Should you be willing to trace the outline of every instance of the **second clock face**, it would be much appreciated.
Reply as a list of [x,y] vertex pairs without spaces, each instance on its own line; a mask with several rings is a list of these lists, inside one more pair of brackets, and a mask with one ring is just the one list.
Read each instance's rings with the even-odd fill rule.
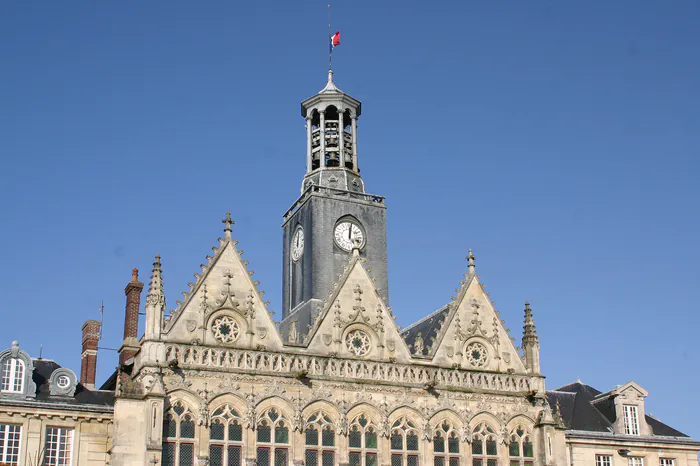
[[302,255],[304,248],[304,231],[300,228],[296,230],[296,231],[292,239],[291,249],[292,261],[298,261]]
[[335,228],[334,233],[334,238],[337,245],[345,251],[350,251],[353,249],[356,239],[359,243],[361,248],[364,244],[365,240],[363,230],[356,224],[349,221],[340,222]]

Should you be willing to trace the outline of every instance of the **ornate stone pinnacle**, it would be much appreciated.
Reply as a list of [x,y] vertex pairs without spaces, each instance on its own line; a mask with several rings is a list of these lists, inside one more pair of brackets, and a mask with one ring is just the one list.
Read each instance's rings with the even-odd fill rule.
[[538,337],[536,333],[536,329],[532,312],[529,302],[525,302],[525,306],[524,315],[525,313],[523,332],[523,346],[530,345],[534,345],[538,344]]
[[469,275],[473,275],[475,272],[475,264],[474,262],[476,258],[475,257],[472,251],[472,249],[469,249],[469,254],[466,258],[468,262]]
[[226,214],[226,218],[221,221],[225,224],[225,230],[224,228],[226,238],[229,239],[231,236],[232,229],[231,226],[236,223],[231,219],[231,215],[229,211]]

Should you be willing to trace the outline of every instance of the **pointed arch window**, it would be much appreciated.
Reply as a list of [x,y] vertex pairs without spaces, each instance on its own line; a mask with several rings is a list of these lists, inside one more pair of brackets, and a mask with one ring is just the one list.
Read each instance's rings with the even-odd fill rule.
[[288,464],[289,450],[289,422],[274,408],[269,408],[260,418],[256,427],[257,433],[257,466],[280,466]]
[[419,466],[419,437],[418,432],[413,422],[403,417],[395,421],[392,426],[390,442],[391,444],[391,466]]
[[358,417],[354,418],[350,425],[348,437],[349,449],[349,462],[350,466],[378,466],[378,436],[376,426],[362,414]]
[[211,417],[209,450],[210,466],[241,466],[242,460],[243,430],[241,418],[239,413],[228,405],[224,405],[213,412]]
[[305,466],[333,466],[336,454],[335,449],[335,433],[333,423],[329,416],[321,411],[319,411],[308,418],[305,428]]
[[498,466],[498,446],[496,432],[484,422],[474,429],[472,439],[472,448],[473,466]]
[[163,466],[193,466],[195,457],[194,451],[195,439],[195,417],[190,409],[185,404],[180,401],[176,401],[170,407],[164,418],[163,429],[163,445],[162,462]]
[[434,466],[460,466],[459,458],[460,450],[460,442],[458,434],[452,425],[446,421],[436,427],[433,439]]
[[526,431],[522,426],[517,426],[511,433],[509,441],[509,448],[510,466],[533,466],[534,462],[534,450],[530,435]]
[[18,358],[9,358],[4,361],[2,369],[2,376],[0,384],[0,391],[11,393],[22,393],[24,388],[24,382],[25,366],[24,361]]

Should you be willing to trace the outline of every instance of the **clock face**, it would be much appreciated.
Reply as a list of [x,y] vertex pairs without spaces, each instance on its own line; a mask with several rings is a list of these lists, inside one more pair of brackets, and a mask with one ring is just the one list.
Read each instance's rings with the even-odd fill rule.
[[291,249],[292,261],[298,261],[303,254],[304,246],[304,233],[302,229],[298,228],[295,233],[292,239]]
[[364,234],[361,228],[355,223],[348,221],[344,221],[337,225],[334,231],[334,238],[337,245],[345,251],[351,251],[354,246],[355,240],[359,241],[360,247],[364,246],[365,239],[364,238]]

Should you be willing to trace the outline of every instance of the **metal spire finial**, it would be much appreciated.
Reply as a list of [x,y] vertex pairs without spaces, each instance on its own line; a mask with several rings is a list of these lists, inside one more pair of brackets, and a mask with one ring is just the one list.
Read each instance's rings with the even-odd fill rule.
[[232,229],[231,226],[236,223],[231,219],[231,214],[232,213],[228,212],[226,214],[226,218],[221,221],[225,224],[225,229],[224,229],[226,237],[228,238],[232,237],[231,236]]
[[472,251],[472,249],[469,249],[469,255],[465,258],[468,260],[468,264],[469,274],[474,274],[475,272],[475,259],[476,259]]

